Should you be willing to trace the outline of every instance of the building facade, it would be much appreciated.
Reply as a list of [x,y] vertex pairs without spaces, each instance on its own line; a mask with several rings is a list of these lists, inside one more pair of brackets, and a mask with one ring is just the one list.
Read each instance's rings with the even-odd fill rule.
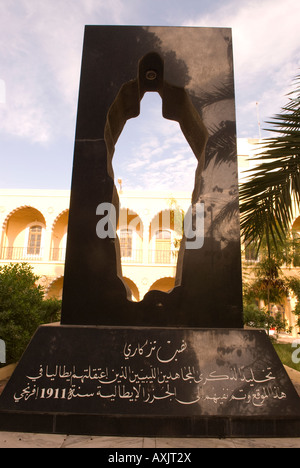
[[[183,218],[190,205],[191,194],[184,191],[168,192],[146,191],[127,191],[119,187],[120,209],[117,231],[120,242],[122,269],[123,278],[131,290],[133,300],[140,301],[148,291],[154,289],[168,291],[174,287],[178,251],[182,234]],[[45,289],[46,297],[62,298],[70,196],[70,191],[48,190],[0,190],[0,265],[16,262],[29,262],[39,277],[39,282]],[[252,157],[255,153],[257,140],[238,139],[239,168],[240,180],[244,177],[244,171],[249,171],[253,166]],[[291,294],[284,303],[274,305],[293,328],[293,334],[297,335],[296,318],[293,312],[295,300]],[[242,247],[243,274],[248,277],[252,275],[256,259]],[[300,266],[282,269],[286,276],[300,276]],[[295,219],[292,228],[300,233],[300,216]]]
[[[117,231],[120,240],[122,271],[124,279],[132,291],[133,300],[140,301],[149,290],[156,289],[167,291],[174,287],[179,244],[182,234],[183,213],[186,213],[190,204],[190,195],[184,192],[168,193],[125,191],[119,192],[120,202],[120,210]],[[70,191],[32,190],[0,190],[0,223],[1,227],[0,244],[0,264],[23,261],[32,264],[35,273],[40,277],[39,282],[44,286],[47,296],[61,298],[62,294],[67,236]]]

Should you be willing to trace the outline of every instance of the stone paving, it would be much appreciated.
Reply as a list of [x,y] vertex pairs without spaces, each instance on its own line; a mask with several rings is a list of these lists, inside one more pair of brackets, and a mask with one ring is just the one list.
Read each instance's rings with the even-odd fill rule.
[[107,437],[75,436],[57,435],[16,433],[0,432],[0,448],[85,448],[130,449],[184,449],[186,450],[198,448],[300,448],[300,438],[294,438],[280,439],[276,438],[270,439],[240,439],[236,438],[232,439],[215,439],[209,438],[205,439],[197,438],[178,439],[172,438],[149,438]]

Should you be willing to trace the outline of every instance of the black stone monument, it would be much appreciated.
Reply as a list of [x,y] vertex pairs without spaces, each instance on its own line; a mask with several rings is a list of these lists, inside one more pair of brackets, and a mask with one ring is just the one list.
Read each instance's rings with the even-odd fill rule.
[[[300,436],[300,400],[264,330],[243,330],[237,162],[231,29],[220,28],[87,26],[85,32],[75,145],[61,326],[40,326],[28,347],[0,399],[0,430],[105,435],[230,437]],[[115,145],[127,120],[139,115],[141,100],[146,92],[158,92],[161,97],[164,117],[178,122],[198,161],[194,188],[177,265],[176,287],[168,293],[150,291],[141,302],[133,302],[122,278],[119,243],[116,232],[119,204],[112,166]]]
[[[238,206],[238,185],[232,50],[231,45],[231,33],[230,29],[157,27],[86,27],[79,98],[65,275],[62,324],[218,327],[242,327],[241,269]],[[169,294],[150,292],[140,304],[127,300],[127,291],[122,280],[118,242],[114,237],[99,238],[95,228],[101,217],[96,214],[99,204],[112,203],[118,215],[118,196],[114,181],[112,162],[115,144],[127,120],[139,115],[141,99],[146,92],[158,92],[162,98],[163,116],[178,122],[198,161],[194,190],[191,196],[191,209],[195,211],[200,203],[204,203],[204,242],[202,248],[197,248],[197,242],[183,240],[177,271],[176,288]]]

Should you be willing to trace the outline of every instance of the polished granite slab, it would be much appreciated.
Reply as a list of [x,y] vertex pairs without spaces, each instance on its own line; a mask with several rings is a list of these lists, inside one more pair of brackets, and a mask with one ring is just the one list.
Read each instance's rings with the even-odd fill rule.
[[[238,182],[232,42],[231,28],[116,26],[86,26],[84,40],[74,154],[62,311],[62,324],[128,326],[243,327]],[[128,288],[122,278],[119,241],[116,233],[119,214],[119,196],[114,182],[113,161],[115,146],[127,120],[139,116],[141,100],[146,92],[157,92],[162,98],[162,113],[165,118],[177,121],[195,156],[196,168],[190,209],[186,214],[187,223],[177,262],[176,287],[171,292],[150,291],[141,302],[132,302]]]
[[256,437],[260,436],[291,437],[300,435],[300,399],[265,332],[261,330],[227,329],[194,329],[57,326],[42,326],[35,335],[0,398],[0,430],[78,434],[88,435],[166,437],[234,437],[239,436]]

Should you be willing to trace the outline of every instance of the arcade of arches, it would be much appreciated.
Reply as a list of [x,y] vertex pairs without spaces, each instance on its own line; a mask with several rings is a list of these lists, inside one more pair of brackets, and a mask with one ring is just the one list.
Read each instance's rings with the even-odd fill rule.
[[[123,279],[131,291],[133,301],[140,301],[149,290],[158,289],[164,291],[168,291],[174,287],[178,249],[181,237],[182,214],[189,206],[189,195],[183,192],[179,193],[180,211],[180,221],[176,223],[178,216],[173,207],[174,202],[172,194],[152,197],[143,193],[134,193],[120,194],[121,206],[117,231],[120,240],[120,244]],[[40,282],[44,287],[48,297],[62,298],[65,253],[67,240],[69,192],[65,191],[20,191],[18,196],[7,191],[5,195],[1,193],[0,210],[0,221],[2,228],[0,239],[0,263],[21,262],[27,262],[32,264],[35,272],[40,278]]]
[[[123,280],[131,292],[133,301],[141,301],[147,292],[153,290],[169,291],[174,288],[178,252],[182,231],[182,215],[188,210],[190,202],[190,194],[185,192],[159,193],[140,191],[121,191],[120,196],[121,208],[117,230],[120,241]],[[65,253],[66,252],[69,200],[70,195],[69,191],[23,190],[17,191],[1,190],[0,198],[0,265],[15,262],[27,262],[33,266],[35,274],[40,277],[39,281],[45,289],[47,297],[62,297]],[[296,304],[292,294],[285,303],[274,305],[274,309],[281,312],[297,335],[298,329],[295,325],[297,319],[292,312]],[[251,252],[244,249],[243,264],[244,271],[248,274],[256,261]],[[292,268],[283,273],[300,276],[300,254],[297,262],[297,257]],[[293,223],[292,232],[295,237],[300,237],[300,216]]]

